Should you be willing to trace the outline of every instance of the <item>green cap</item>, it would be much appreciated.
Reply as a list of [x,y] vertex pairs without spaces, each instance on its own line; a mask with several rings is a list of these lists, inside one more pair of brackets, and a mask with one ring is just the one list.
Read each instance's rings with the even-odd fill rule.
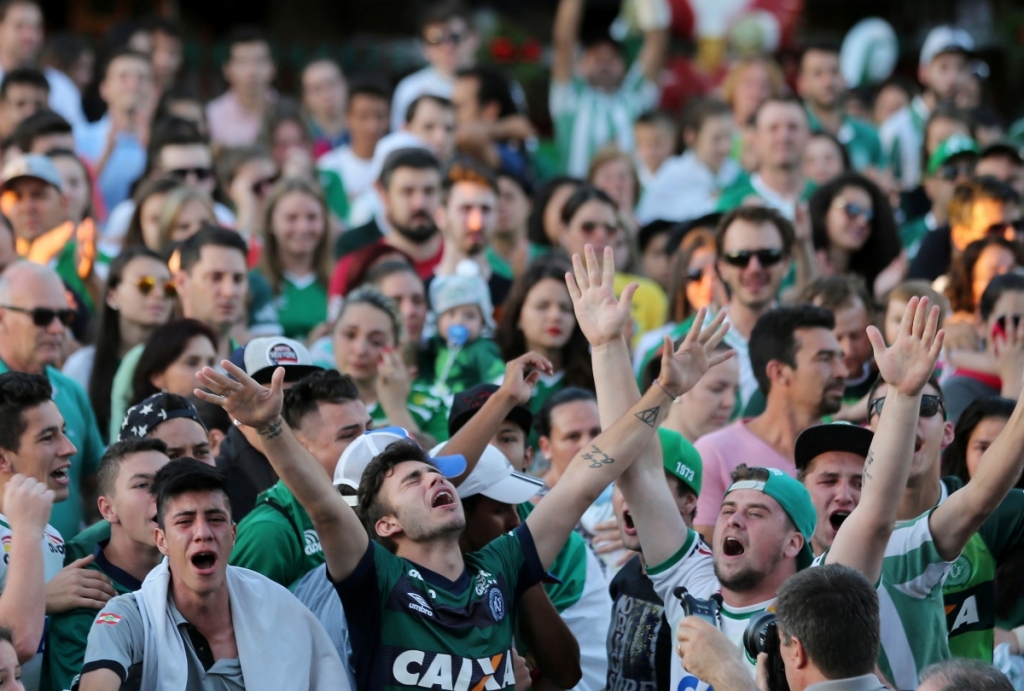
[[659,428],[658,433],[663,453],[663,463],[665,470],[683,482],[699,496],[702,485],[702,461],[699,453],[692,444],[678,432],[664,428]]
[[927,175],[934,175],[939,168],[955,156],[967,153],[977,155],[979,154],[979,148],[975,140],[962,134],[953,134],[939,145],[928,161],[927,170]]
[[749,489],[760,491],[776,500],[793,522],[805,539],[805,544],[797,559],[798,569],[809,568],[814,558],[811,543],[811,538],[815,530],[816,522],[816,513],[809,494],[803,485],[780,470],[772,468],[764,468],[769,474],[768,481],[744,480],[733,482],[726,491],[726,495],[735,490]]

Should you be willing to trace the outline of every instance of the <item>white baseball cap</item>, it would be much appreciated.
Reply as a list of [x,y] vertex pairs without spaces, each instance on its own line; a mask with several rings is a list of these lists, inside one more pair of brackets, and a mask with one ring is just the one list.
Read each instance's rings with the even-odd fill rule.
[[[369,463],[395,441],[415,440],[405,429],[395,426],[390,426],[375,430],[370,430],[354,440],[343,452],[336,467],[333,482],[336,487],[348,487],[357,491],[363,474]],[[440,447],[429,454],[433,463],[446,478],[457,477],[466,471],[466,459],[460,455],[436,455]],[[346,502],[354,506],[358,503],[357,496],[345,496]]]
[[934,58],[941,54],[949,52],[960,52],[968,54],[972,53],[974,49],[974,42],[972,37],[967,31],[946,25],[935,27],[930,31],[921,49],[919,65],[928,66]]
[[[546,486],[543,480],[516,471],[500,450],[489,444],[480,459],[468,477],[456,488],[460,498],[464,499],[479,494],[501,503],[516,505],[528,501]],[[444,445],[440,444],[431,451],[437,453]]]
[[322,371],[322,368],[313,364],[312,357],[305,345],[295,340],[278,336],[256,338],[237,348],[230,356],[230,361],[259,383],[266,384],[270,382],[274,372],[279,366],[285,368],[285,382],[294,382],[313,372]]

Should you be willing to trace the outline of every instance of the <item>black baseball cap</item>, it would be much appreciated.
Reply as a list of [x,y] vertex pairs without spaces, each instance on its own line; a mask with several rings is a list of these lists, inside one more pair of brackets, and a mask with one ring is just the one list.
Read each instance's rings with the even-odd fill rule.
[[805,470],[816,457],[824,453],[835,451],[852,453],[866,458],[874,435],[871,430],[848,422],[832,422],[832,423],[813,426],[806,429],[799,435],[796,441],[794,454],[795,464],[799,470]]
[[[450,411],[448,423],[449,437],[454,436],[500,387],[490,383],[482,383],[465,390],[455,396]],[[532,428],[533,415],[526,407],[517,404],[506,417],[521,427],[527,435]]]

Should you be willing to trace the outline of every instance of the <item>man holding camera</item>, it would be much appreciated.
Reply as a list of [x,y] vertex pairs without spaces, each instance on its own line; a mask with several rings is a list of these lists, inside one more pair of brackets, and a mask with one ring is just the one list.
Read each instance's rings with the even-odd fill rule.
[[719,630],[698,617],[688,617],[681,622],[677,637],[679,654],[686,660],[688,669],[713,686],[716,691],[858,691],[882,691],[886,689],[873,672],[880,648],[880,620],[878,595],[869,582],[856,570],[839,564],[801,571],[788,579],[778,590],[775,606],[776,647],[758,651],[758,670],[756,684],[744,670],[742,655]]

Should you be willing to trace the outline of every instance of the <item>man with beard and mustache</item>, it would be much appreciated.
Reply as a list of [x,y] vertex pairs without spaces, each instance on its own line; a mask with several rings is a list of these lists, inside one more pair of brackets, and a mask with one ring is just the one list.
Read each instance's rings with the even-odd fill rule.
[[385,161],[376,189],[383,205],[383,218],[387,227],[379,228],[376,217],[366,224],[343,233],[335,244],[335,255],[340,258],[331,277],[330,296],[341,295],[345,279],[351,269],[359,264],[360,251],[375,245],[388,245],[394,248],[397,254],[406,256],[415,267],[420,277],[427,281],[441,260],[443,251],[443,241],[435,221],[435,215],[440,204],[441,186],[441,167],[436,157],[422,148],[403,148],[392,152]]
[[468,269],[459,265],[466,261],[476,265],[476,274],[487,281],[493,307],[499,308],[508,294],[512,284],[512,280],[493,272],[485,252],[494,233],[497,222],[498,187],[495,179],[489,171],[469,161],[460,161],[451,165],[443,182],[442,204],[435,212],[435,218],[443,239],[442,259],[433,272],[435,276],[451,276],[457,273],[466,273]]
[[792,478],[798,472],[793,462],[796,439],[803,430],[820,422],[821,418],[837,412],[841,406],[847,372],[842,348],[833,333],[835,322],[831,311],[810,305],[782,306],[769,311],[757,321],[750,338],[750,356],[753,369],[766,400],[765,412],[753,419],[740,419],[726,427],[701,438],[695,443],[704,463],[704,482],[693,527],[707,539],[711,540],[722,499],[731,483],[732,472],[741,464],[755,458],[760,466],[781,471]]

